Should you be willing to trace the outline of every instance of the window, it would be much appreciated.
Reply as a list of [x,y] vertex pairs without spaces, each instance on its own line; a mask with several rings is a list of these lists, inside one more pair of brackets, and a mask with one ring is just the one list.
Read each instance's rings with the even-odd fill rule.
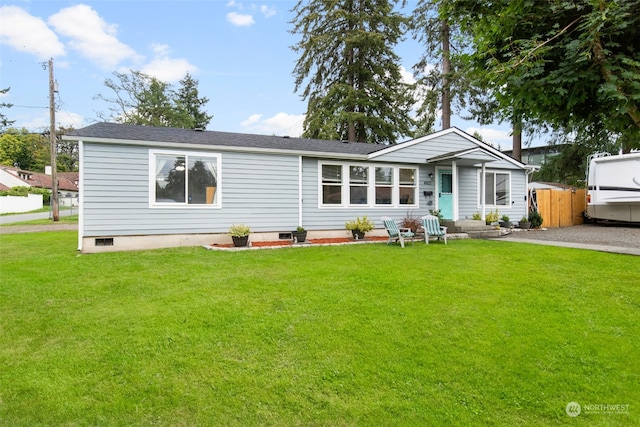
[[389,167],[375,167],[375,195],[376,199],[375,201],[376,205],[392,205],[393,176],[393,168]]
[[155,205],[178,206],[183,205],[204,206],[219,205],[219,198],[217,189],[219,178],[219,166],[220,156],[207,153],[175,153],[160,151],[150,151],[150,168],[152,175],[151,204]]
[[486,206],[511,206],[510,195],[510,173],[503,173],[487,171],[485,175],[486,179],[486,185],[484,197]]
[[411,205],[415,204],[416,184],[416,180],[417,170],[415,169],[399,168],[399,188],[400,204],[406,204]]
[[342,198],[341,194],[342,190],[342,165],[322,165],[322,203],[328,205],[342,205]]
[[395,166],[377,166],[370,164],[347,164],[324,163],[319,161],[319,191],[321,195],[320,206],[331,207],[375,207],[390,207],[402,205],[414,206],[418,204],[417,194],[418,186],[418,169]]
[[350,197],[350,204],[355,205],[364,205],[368,204],[368,171],[370,169],[366,166],[349,166]]

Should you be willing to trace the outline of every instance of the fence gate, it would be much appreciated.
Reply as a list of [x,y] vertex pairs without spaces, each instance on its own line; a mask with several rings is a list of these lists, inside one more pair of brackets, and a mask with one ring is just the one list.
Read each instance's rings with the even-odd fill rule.
[[585,189],[568,189],[564,190],[554,189],[535,189],[538,211],[541,215],[543,219],[542,227],[551,228],[571,226],[584,223],[583,214],[586,208]]

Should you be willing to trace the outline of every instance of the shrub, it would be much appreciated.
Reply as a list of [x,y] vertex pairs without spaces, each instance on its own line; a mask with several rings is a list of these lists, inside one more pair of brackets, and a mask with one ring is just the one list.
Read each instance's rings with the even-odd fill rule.
[[418,227],[422,226],[422,222],[420,218],[412,215],[411,212],[407,212],[406,216],[402,219],[401,224],[400,226],[403,228],[407,228],[411,230],[411,231],[415,233]]
[[531,223],[531,227],[536,228],[540,227],[543,221],[542,217],[538,211],[532,211],[529,215],[529,222]]
[[481,220],[482,218],[481,213],[479,212],[474,212],[472,215],[472,219],[475,220]]

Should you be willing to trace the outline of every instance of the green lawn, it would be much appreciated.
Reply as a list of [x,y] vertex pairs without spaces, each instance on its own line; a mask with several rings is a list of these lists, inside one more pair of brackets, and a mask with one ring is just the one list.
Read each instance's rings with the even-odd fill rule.
[[[75,251],[77,236],[72,232],[0,235],[0,426],[67,425],[407,425],[640,425],[640,257],[524,244],[468,240],[405,247],[380,244],[232,252],[205,251],[202,247],[79,256]],[[601,405],[629,405],[627,414],[585,413],[585,408]],[[578,418],[569,418],[564,409],[572,400],[584,406]]]

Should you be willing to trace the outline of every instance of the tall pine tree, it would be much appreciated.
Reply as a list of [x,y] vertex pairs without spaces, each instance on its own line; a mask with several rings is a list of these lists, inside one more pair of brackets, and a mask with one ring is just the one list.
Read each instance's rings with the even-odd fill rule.
[[401,39],[407,27],[407,18],[393,9],[398,0],[300,0],[294,8],[293,33],[301,36],[301,40],[291,48],[300,55],[293,72],[296,92],[302,90],[301,97],[308,101],[303,137],[346,140],[351,142],[394,143],[399,137],[411,134],[414,123],[409,113],[413,104],[412,85],[402,82],[399,58],[392,49]]

